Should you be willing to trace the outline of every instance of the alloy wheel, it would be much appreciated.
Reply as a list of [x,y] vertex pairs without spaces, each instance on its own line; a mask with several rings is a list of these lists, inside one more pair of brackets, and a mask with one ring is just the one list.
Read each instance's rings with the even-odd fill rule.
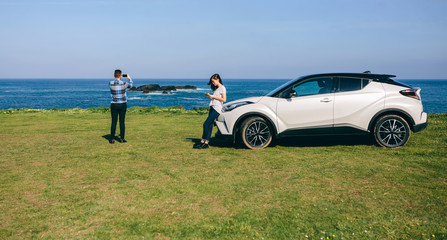
[[391,148],[399,147],[404,145],[408,141],[410,133],[408,125],[405,120],[400,117],[396,116],[387,116],[378,121],[375,131],[375,136],[376,140],[380,145]]
[[260,120],[252,122],[248,125],[245,131],[245,139],[246,141],[251,147],[256,148],[262,148],[269,144],[271,140],[271,132],[269,126],[263,121],[258,121]]

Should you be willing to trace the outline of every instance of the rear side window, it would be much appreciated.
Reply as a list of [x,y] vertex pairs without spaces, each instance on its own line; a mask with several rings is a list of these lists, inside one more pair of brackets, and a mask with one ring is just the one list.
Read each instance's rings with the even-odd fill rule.
[[337,92],[341,92],[352,91],[360,90],[369,84],[370,80],[368,79],[355,78],[351,78],[340,77],[338,80]]

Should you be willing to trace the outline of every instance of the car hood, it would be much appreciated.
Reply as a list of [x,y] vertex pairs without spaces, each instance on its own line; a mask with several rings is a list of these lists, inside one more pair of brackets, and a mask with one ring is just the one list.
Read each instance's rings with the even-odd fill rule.
[[226,103],[225,105],[224,103],[224,107],[226,105],[230,105],[235,103],[248,101],[251,102],[256,103],[260,101],[263,97],[262,96],[260,97],[252,97],[241,99],[240,99]]

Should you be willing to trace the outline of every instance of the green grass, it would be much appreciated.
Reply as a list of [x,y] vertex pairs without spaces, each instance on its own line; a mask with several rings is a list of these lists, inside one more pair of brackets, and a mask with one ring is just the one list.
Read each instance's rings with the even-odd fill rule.
[[407,145],[399,149],[388,149],[377,147],[364,138],[297,138],[281,140],[274,146],[256,151],[233,147],[231,141],[212,139],[212,148],[205,150],[192,149],[192,145],[200,138],[206,110],[186,111],[182,108],[130,108],[127,115],[126,144],[109,144],[106,138],[109,133],[110,115],[107,108],[96,109],[0,110],[0,239],[216,239],[447,239],[447,114],[429,115],[429,125],[426,130],[412,135]]

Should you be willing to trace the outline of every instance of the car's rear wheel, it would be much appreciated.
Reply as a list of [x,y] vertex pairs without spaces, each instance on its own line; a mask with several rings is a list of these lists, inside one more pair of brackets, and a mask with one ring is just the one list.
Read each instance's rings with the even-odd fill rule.
[[408,123],[402,117],[395,115],[387,115],[380,118],[376,123],[374,129],[374,136],[375,140],[379,145],[384,147],[393,148],[400,147],[405,145],[409,139],[410,135],[410,129]]
[[266,147],[272,142],[273,134],[272,128],[268,122],[264,119],[260,117],[250,117],[243,122],[241,126],[241,141],[247,148],[254,149],[261,149]]

